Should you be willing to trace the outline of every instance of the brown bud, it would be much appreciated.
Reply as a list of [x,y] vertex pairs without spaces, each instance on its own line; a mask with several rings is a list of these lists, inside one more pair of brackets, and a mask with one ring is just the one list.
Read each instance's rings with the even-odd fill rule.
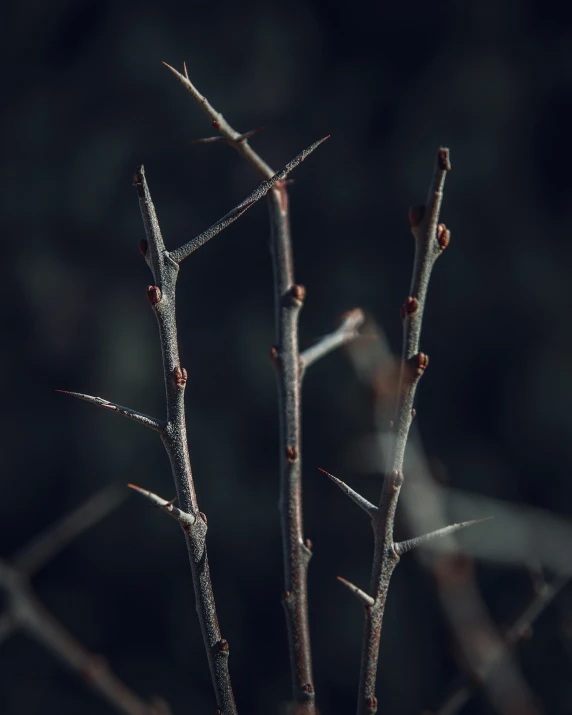
[[219,129],[221,125],[220,121],[219,121],[215,119],[213,120],[212,121],[212,126],[217,129]]
[[426,208],[424,205],[417,205],[409,207],[409,221],[412,228],[414,228],[420,224],[425,214]]
[[429,363],[429,357],[424,353],[419,352],[415,357],[418,374],[422,374],[422,373],[427,367]]
[[442,251],[449,245],[450,239],[450,231],[447,229],[445,224],[441,223],[437,225],[437,240]]
[[185,385],[187,381],[187,373],[186,369],[179,366],[175,367],[173,372],[176,385]]
[[154,305],[160,301],[162,296],[160,288],[157,286],[149,286],[147,290],[147,296],[151,304]]
[[377,709],[378,703],[377,699],[374,695],[373,697],[368,697],[366,701],[367,707],[371,712],[375,712]]
[[229,651],[229,645],[227,640],[223,638],[218,642],[218,648],[219,652],[228,653]]
[[312,549],[313,545],[312,541],[308,538],[306,538],[304,543],[307,549],[310,550]]
[[288,462],[295,462],[298,458],[299,454],[298,453],[298,449],[295,447],[291,446],[287,446],[286,451],[286,455]]
[[146,240],[145,239],[141,239],[138,244],[138,247],[140,252],[143,257],[145,257],[148,249],[148,244]]
[[270,347],[270,356],[271,360],[274,365],[277,365],[279,358],[279,354],[278,347],[274,345]]
[[206,514],[202,512],[199,512],[199,514],[201,518],[205,524],[206,526],[208,523],[208,522]]
[[299,304],[303,303],[306,295],[306,290],[304,286],[298,284],[294,284],[291,289],[291,295],[294,303]]
[[306,684],[302,686],[303,693],[304,692],[310,694],[314,693],[314,688],[312,684],[310,683],[306,683]]
[[291,596],[291,592],[289,590],[285,590],[280,598],[284,601],[288,600]]
[[404,480],[404,476],[402,471],[398,470],[394,470],[391,475],[392,485],[394,489],[399,489],[402,485]]
[[414,408],[412,408],[411,413],[411,417],[412,419],[415,418],[416,414],[416,409]]
[[419,305],[418,298],[409,296],[405,301],[401,309],[400,313],[401,319],[404,319],[406,316],[414,314],[418,309]]

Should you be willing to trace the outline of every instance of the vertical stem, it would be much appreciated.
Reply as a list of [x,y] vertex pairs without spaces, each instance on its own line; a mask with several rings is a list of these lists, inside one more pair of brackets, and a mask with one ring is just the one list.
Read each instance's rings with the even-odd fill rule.
[[193,525],[181,524],[184,532],[190,560],[197,610],[217,704],[216,715],[237,715],[228,666],[229,645],[226,639],[222,638],[217,615],[209,568],[206,545],[207,524],[205,515],[199,511],[189,457],[184,406],[184,396],[187,374],[180,364],[176,322],[175,295],[179,266],[165,249],[154,207],[146,180],[143,167],[139,167],[135,175],[135,184],[146,233],[145,258],[152,272],[157,285],[148,287],[148,296],[154,310],[159,327],[167,405],[167,422],[160,435],[169,457],[180,507],[186,512],[195,516],[196,520]]
[[293,694],[298,713],[315,713],[315,707],[308,610],[307,585],[307,572],[311,551],[303,536],[301,453],[301,387],[302,373],[298,341],[298,320],[304,297],[304,288],[294,283],[293,254],[290,233],[287,193],[283,181],[270,195],[271,251],[274,276],[276,326],[276,358],[280,421],[280,494],[279,503],[283,548],[285,590],[283,596],[288,632]]

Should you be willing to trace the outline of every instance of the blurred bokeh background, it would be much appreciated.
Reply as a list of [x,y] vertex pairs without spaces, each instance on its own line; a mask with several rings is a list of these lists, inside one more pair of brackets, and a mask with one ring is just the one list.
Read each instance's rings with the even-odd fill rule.
[[[569,517],[572,503],[571,334],[569,325],[572,86],[572,7],[549,0],[503,0],[349,4],[304,0],[282,3],[27,0],[11,5],[1,27],[3,117],[1,186],[3,247],[2,456],[0,555],[6,558],[59,517],[107,485],[135,482],[168,498],[175,494],[166,456],[158,437],[135,424],[55,393],[57,387],[98,395],[158,416],[163,415],[163,391],[156,325],[145,295],[150,275],[136,248],[144,232],[131,179],[134,167],[144,162],[167,247],[177,247],[227,212],[259,183],[251,168],[226,145],[193,145],[191,140],[213,134],[207,119],[160,61],[188,67],[192,81],[240,132],[266,126],[251,144],[276,169],[325,133],[333,137],[296,171],[290,193],[297,280],[308,288],[299,328],[303,346],[335,327],[343,311],[360,305],[383,330],[393,352],[401,348],[400,306],[408,293],[413,251],[406,209],[424,200],[438,144],[450,146],[453,170],[448,178],[442,214],[453,240],[433,273],[422,344],[432,361],[417,393],[418,425],[431,473],[450,488]],[[182,362],[189,372],[187,396],[191,455],[201,507],[209,517],[209,555],[223,634],[231,644],[230,665],[240,712],[276,714],[289,696],[277,500],[277,398],[268,349],[275,340],[266,207],[260,204],[183,264],[177,292]],[[131,494],[120,508],[82,536],[35,577],[34,586],[45,604],[91,650],[105,655],[116,672],[140,695],[162,694],[178,714],[212,712],[214,704],[194,607],[184,542],[173,521]],[[376,501],[381,478],[367,447],[375,425],[372,393],[342,350],[311,368],[304,386],[304,461],[306,533],[315,544],[309,579],[317,696],[323,714],[354,711],[363,613],[359,605],[335,579],[337,574],[367,586],[373,542],[367,520],[316,468],[325,467]],[[378,691],[384,714],[401,715],[436,709],[463,669],[430,572],[412,554],[403,560],[392,581],[382,641]],[[14,715],[113,712],[35,642],[17,634],[0,646],[0,712]],[[572,592],[564,590],[515,654],[545,714],[572,714]],[[527,565],[489,560],[474,562],[477,581],[494,622],[506,629],[533,596]],[[494,712],[480,695],[463,712]],[[555,553],[571,547],[554,539]]]

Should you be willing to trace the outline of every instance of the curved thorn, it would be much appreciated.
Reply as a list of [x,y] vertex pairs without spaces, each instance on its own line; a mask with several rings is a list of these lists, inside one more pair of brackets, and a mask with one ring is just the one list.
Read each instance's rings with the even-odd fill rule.
[[337,576],[337,580],[346,586],[365,606],[372,607],[375,603],[375,599],[355,585],[354,584],[339,576]]
[[192,514],[183,511],[174,505],[174,500],[169,501],[162,498],[150,491],[130,483],[127,486],[140,494],[151,502],[155,506],[162,509],[164,511],[180,522],[183,527],[188,527],[193,526],[196,522],[196,517]]
[[337,478],[322,468],[317,468],[325,474],[348,496],[359,506],[373,519],[377,513],[377,507],[351,488],[341,480]]
[[164,428],[164,424],[160,421],[152,417],[131,409],[109,401],[103,398],[93,396],[81,393],[64,390],[56,390],[56,392],[75,397],[117,413],[129,418],[160,433]]
[[494,517],[490,516],[479,519],[463,522],[447,526],[424,535],[401,542],[394,543],[394,551],[400,556],[417,547],[422,546],[434,540],[451,534],[466,528],[491,519]]

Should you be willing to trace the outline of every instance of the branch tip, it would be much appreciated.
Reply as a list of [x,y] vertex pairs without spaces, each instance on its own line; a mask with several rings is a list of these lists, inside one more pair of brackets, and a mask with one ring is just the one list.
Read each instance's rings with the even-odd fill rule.
[[372,607],[375,603],[375,599],[358,587],[352,583],[338,575],[336,579],[346,586],[366,607]]
[[437,154],[437,166],[440,171],[450,171],[451,169],[450,158],[449,153],[449,149],[444,147],[440,147]]
[[56,392],[78,398],[106,409],[116,412],[156,431],[161,432],[165,425],[160,421],[154,418],[139,412],[112,402],[102,398],[71,391],[57,389]]

